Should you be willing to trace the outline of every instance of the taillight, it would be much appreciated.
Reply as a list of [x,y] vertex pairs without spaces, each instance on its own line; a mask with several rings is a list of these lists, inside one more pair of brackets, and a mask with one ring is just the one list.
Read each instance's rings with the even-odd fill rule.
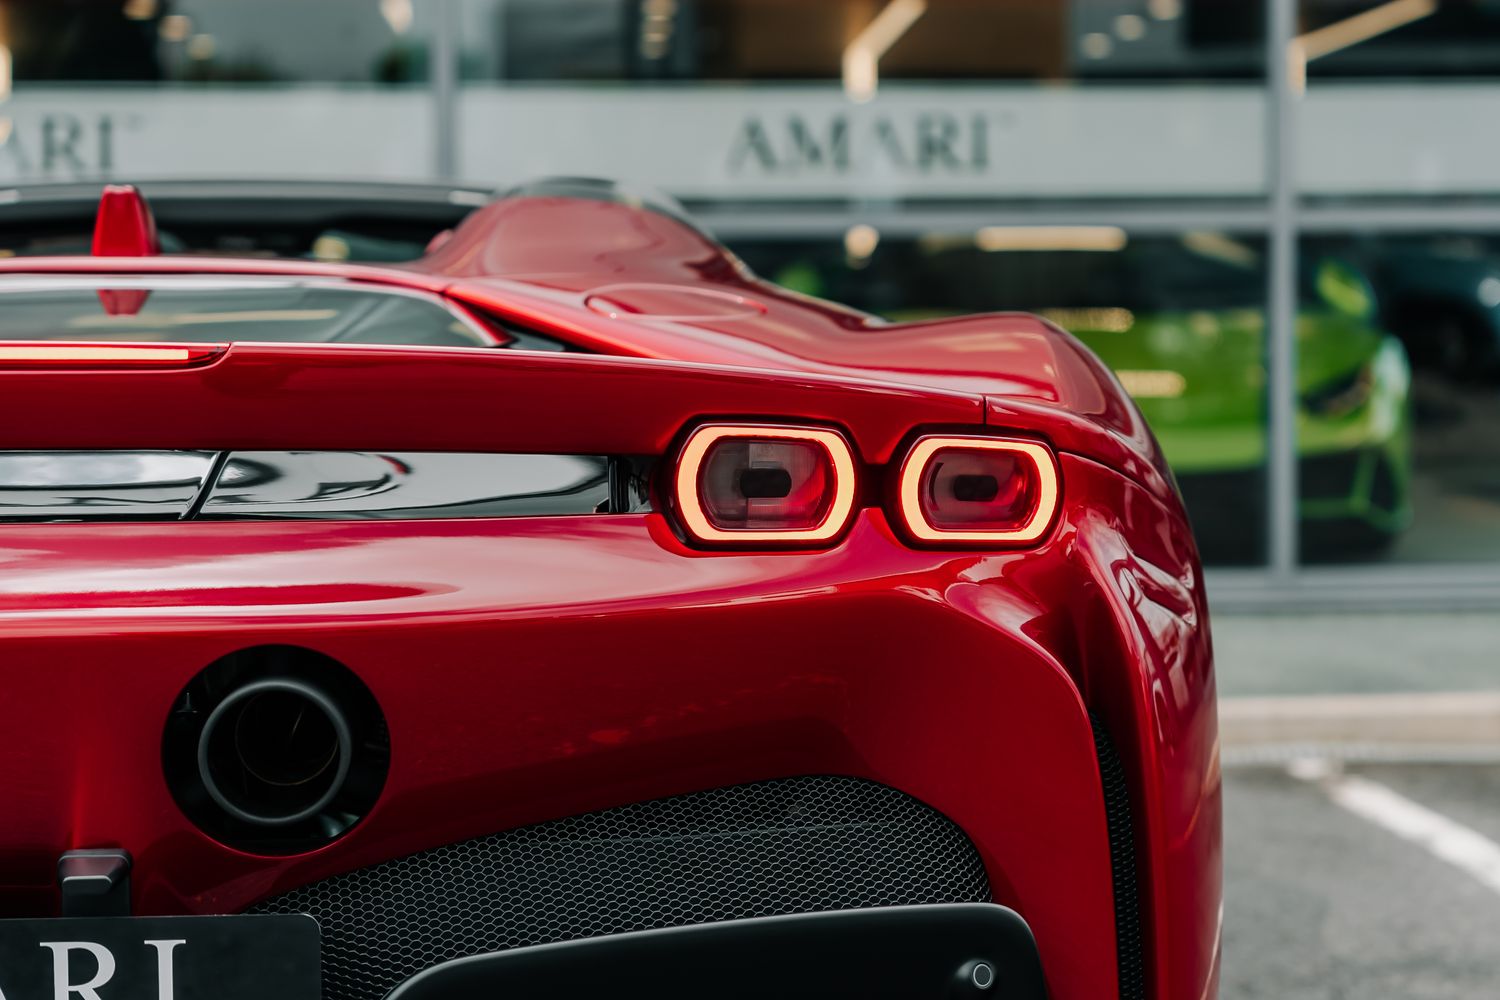
[[11,368],[139,368],[188,367],[208,363],[224,352],[225,346],[221,344],[114,344],[80,343],[0,343],[0,367]]
[[919,439],[912,447],[901,468],[897,501],[902,521],[911,537],[921,542],[993,545],[1018,545],[1034,542],[1048,530],[1059,503],[1058,467],[1050,450],[1035,442],[956,436],[927,436]]
[[777,543],[813,544],[831,541],[846,528],[853,510],[856,490],[854,461],[848,442],[835,431],[797,427],[719,424],[702,426],[693,431],[682,448],[673,479],[673,501],[684,528],[694,541],[713,544]]

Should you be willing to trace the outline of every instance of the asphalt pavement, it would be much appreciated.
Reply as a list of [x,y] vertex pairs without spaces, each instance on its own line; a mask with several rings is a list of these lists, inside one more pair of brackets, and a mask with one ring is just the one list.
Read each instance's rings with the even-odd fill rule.
[[1225,773],[1225,910],[1222,1000],[1401,1000],[1500,997],[1500,759],[1492,763],[1344,764],[1324,758],[1296,758],[1283,762],[1229,767]]

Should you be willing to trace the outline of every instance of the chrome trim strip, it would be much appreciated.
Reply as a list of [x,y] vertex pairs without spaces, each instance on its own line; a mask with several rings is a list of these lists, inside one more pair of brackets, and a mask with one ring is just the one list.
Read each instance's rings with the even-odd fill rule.
[[0,520],[12,520],[181,519],[189,515],[193,501],[210,480],[216,453],[203,451],[10,451],[0,452]]
[[[97,450],[93,451],[0,451],[0,522],[37,521],[287,519],[406,519],[582,515],[611,510],[610,460],[603,456],[485,453],[266,451]],[[643,499],[630,495],[626,509],[643,509]]]
[[533,516],[590,514],[606,509],[609,498],[608,460],[604,457],[534,454],[292,451],[238,451],[230,454],[198,515],[199,519],[382,519]]
[[196,519],[208,499],[214,486],[218,483],[229,457],[230,453],[226,451],[215,452],[211,467],[203,482],[195,494],[185,515],[185,519]]

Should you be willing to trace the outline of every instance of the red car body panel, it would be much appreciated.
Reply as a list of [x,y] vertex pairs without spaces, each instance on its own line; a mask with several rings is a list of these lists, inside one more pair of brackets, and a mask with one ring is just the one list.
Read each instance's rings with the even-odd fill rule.
[[[983,400],[974,396],[897,384],[847,382],[828,377],[573,354],[545,354],[457,348],[234,344],[207,366],[128,373],[79,369],[8,373],[0,407],[5,448],[111,448],[363,449],[664,455],[681,428],[710,414],[790,418],[843,425],[866,462],[883,463],[916,424],[984,424]],[[68,411],[45,423],[34,421],[63,391],[69,395]],[[388,396],[406,401],[403,408],[371,405]],[[411,420],[411,411],[433,414],[430,424]]]
[[[418,288],[613,357],[474,350],[236,344],[204,366],[148,371],[0,371],[0,449],[343,449],[668,455],[683,429],[712,416],[834,425],[848,435],[870,484],[849,534],[826,551],[709,553],[684,545],[663,513],[444,521],[0,525],[0,631],[6,651],[0,770],[0,913],[56,912],[56,856],[68,848],[123,846],[133,854],[137,912],[229,912],[322,877],[499,829],[700,789],[795,774],[840,773],[889,784],[947,814],[979,848],[997,901],[1015,908],[1034,930],[1052,997],[1083,1000],[1119,994],[1110,846],[1090,712],[1115,739],[1132,796],[1148,997],[1194,1000],[1216,994],[1221,896],[1219,783],[1214,679],[1201,572],[1185,516],[1150,432],[1110,374],[1069,336],[1036,318],[1011,314],[892,326],[758,282],[713,242],[667,216],[606,202],[525,197],[483,208],[418,264],[403,268],[210,258],[61,258],[0,260],[0,273],[306,274]],[[393,750],[385,792],[367,818],[334,845],[293,857],[256,857],[216,843],[180,814],[162,780],[157,736],[170,703],[196,671],[225,653],[263,643],[291,643],[324,652],[357,671],[386,710]],[[1005,553],[913,549],[892,529],[881,489],[909,437],[925,427],[1035,436],[1058,451],[1064,500],[1058,523],[1038,547]]]

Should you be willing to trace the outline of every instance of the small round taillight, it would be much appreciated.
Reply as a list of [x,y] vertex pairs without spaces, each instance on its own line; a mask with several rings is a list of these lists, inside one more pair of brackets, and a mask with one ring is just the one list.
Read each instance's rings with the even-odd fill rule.
[[915,542],[1002,546],[1027,545],[1040,539],[1050,527],[1059,502],[1059,480],[1056,461],[1049,448],[1036,442],[968,436],[931,435],[916,440],[900,469],[897,500],[901,522]]
[[711,424],[695,428],[683,445],[672,478],[672,502],[688,538],[709,545],[777,544],[816,545],[831,542],[846,529],[854,508],[856,489],[854,460],[848,443],[839,433],[824,429],[783,426]]

